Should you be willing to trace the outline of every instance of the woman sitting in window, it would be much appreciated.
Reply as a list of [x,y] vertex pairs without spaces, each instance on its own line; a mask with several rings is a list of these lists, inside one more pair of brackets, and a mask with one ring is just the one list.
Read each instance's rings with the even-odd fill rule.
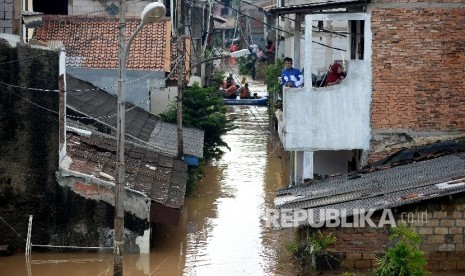
[[337,84],[338,84],[345,78],[346,74],[343,70],[342,66],[340,64],[336,63],[335,63],[331,65],[330,70],[326,79],[326,86],[331,86]]

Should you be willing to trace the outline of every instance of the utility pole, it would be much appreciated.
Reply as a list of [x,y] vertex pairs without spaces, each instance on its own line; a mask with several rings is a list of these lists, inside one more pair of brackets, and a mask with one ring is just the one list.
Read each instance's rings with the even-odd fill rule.
[[185,58],[182,58],[184,54],[184,43],[182,35],[182,29],[183,31],[182,24],[183,19],[182,16],[182,1],[178,1],[178,9],[177,11],[178,17],[177,24],[178,22],[177,31],[177,47],[178,57],[181,58],[178,66],[178,86],[177,109],[177,158],[182,159],[184,154],[183,149],[183,132],[182,127],[183,105],[182,107],[183,101],[183,96],[185,87],[184,80],[185,79],[184,74],[184,66]]
[[141,14],[141,19],[140,23],[132,34],[126,43],[126,20],[125,16],[126,0],[120,0],[119,43],[119,72],[117,96],[117,133],[116,166],[115,199],[114,224],[114,276],[123,276],[123,260],[124,238],[124,207],[125,195],[124,191],[125,181],[125,174],[126,174],[124,153],[125,147],[125,127],[126,77],[126,62],[129,55],[130,46],[136,36],[142,29],[144,24],[156,22],[160,21],[165,15],[166,11],[166,7],[160,2],[154,2],[147,4]]
[[114,222],[114,276],[123,276],[123,260],[124,238],[124,200],[125,168],[124,155],[125,133],[125,86],[126,72],[125,68],[126,54],[126,21],[125,16],[126,0],[119,0],[120,15],[119,24],[119,67],[118,86],[117,109],[117,146],[116,169],[117,176],[115,186],[115,199]]
[[[185,80],[184,71],[184,64],[185,60],[184,58],[179,62],[178,71],[178,86],[177,109],[177,147],[178,149],[177,158],[181,160],[184,154],[183,151],[183,132],[182,127],[183,105],[182,107],[183,101],[183,96],[185,87],[184,78]],[[181,57],[184,53],[184,43],[182,36],[178,34],[177,41],[178,56]]]

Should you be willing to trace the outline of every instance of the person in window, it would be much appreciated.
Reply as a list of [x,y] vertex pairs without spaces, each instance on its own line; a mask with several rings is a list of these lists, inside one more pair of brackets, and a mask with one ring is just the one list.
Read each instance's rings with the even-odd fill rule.
[[303,85],[304,80],[303,75],[301,71],[293,67],[292,66],[293,63],[292,58],[288,57],[287,56],[284,60],[285,67],[282,71],[281,76],[281,82],[284,87],[299,87]]
[[331,65],[328,75],[326,79],[326,86],[331,86],[337,84],[338,84],[344,79],[346,75],[342,67],[339,63],[335,63]]

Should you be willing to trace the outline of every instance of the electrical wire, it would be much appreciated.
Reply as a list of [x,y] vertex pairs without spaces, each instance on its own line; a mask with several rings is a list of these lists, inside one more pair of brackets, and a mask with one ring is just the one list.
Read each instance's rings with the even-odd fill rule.
[[[253,17],[242,12],[241,11],[234,8],[225,4],[218,0],[212,0],[214,1],[232,9],[241,14],[249,18],[259,22],[265,25],[266,26],[270,27],[270,28],[290,35],[294,35],[294,34],[284,30],[271,25],[267,23]],[[315,43],[325,47],[334,49],[342,51],[348,51],[346,50],[337,48],[317,42],[312,40],[312,43]]]

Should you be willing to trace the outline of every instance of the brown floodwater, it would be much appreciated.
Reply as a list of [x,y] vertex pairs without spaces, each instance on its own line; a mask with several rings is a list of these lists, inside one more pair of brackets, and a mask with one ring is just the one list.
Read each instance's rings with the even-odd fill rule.
[[[206,175],[199,185],[197,191],[197,196],[186,198],[184,211],[178,226],[166,226],[158,225],[154,228],[153,246],[150,254],[124,254],[124,275],[164,275],[168,276],[195,275],[199,276],[210,275],[257,275],[300,275],[298,266],[285,248],[293,237],[293,229],[276,230],[266,226],[264,218],[265,208],[272,208],[276,189],[285,187],[289,178],[286,157],[276,136],[270,132],[267,109],[263,107],[245,106],[230,106],[229,115],[237,117],[236,125],[239,127],[225,135],[224,139],[231,148],[222,159],[205,166]],[[57,275],[74,276],[91,275],[96,276],[113,275],[113,255],[109,253],[43,253],[33,252],[28,264],[23,253],[7,257],[0,257],[0,276],[53,276]],[[464,273],[431,273],[436,276],[458,276]],[[317,275],[340,275],[342,272],[324,272]],[[257,88],[256,84],[251,84],[251,88]]]
[[[266,208],[272,208],[276,189],[286,186],[288,177],[284,153],[277,137],[270,132],[267,110],[265,107],[245,106],[230,106],[229,111],[230,116],[235,116],[237,128],[223,137],[232,150],[226,152],[222,159],[205,166],[206,175],[197,188],[197,196],[187,198],[179,226],[167,226],[157,225],[154,229],[153,247],[150,254],[130,254],[124,256],[124,275],[289,275],[296,275],[297,267],[292,261],[285,247],[294,235],[292,229],[275,230],[266,226],[264,216]],[[41,253],[33,252],[28,266],[23,253],[0,258],[0,276],[32,275],[36,276],[53,275],[113,275],[113,254],[89,253]]]

